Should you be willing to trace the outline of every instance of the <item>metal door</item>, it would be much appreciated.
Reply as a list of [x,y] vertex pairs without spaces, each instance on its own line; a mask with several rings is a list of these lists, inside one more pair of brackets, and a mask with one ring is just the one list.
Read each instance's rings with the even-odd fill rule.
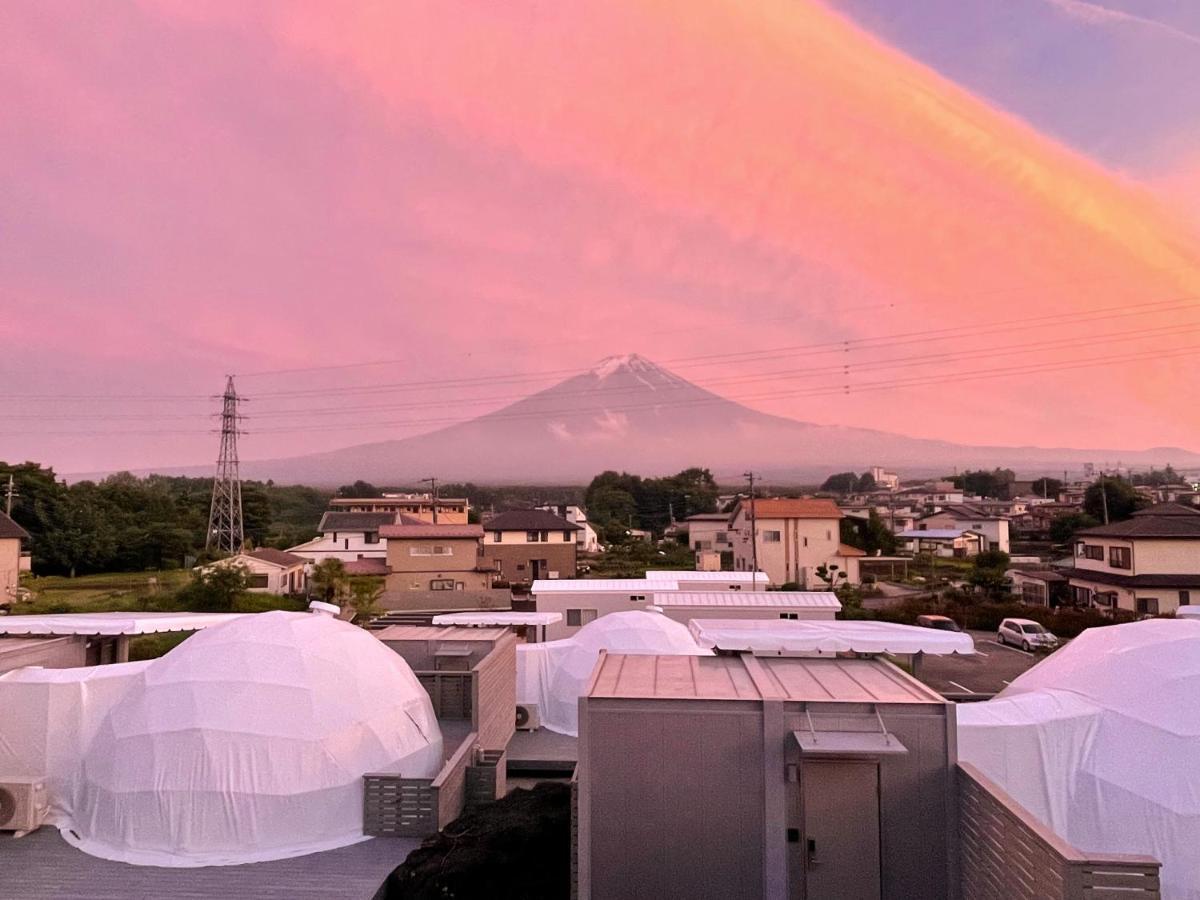
[[801,778],[804,830],[803,840],[806,900],[880,900],[880,849],[878,764],[874,761],[848,760],[804,760]]

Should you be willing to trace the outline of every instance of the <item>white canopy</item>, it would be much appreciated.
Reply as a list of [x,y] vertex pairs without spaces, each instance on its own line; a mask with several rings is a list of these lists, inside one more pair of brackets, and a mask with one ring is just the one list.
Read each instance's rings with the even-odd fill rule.
[[429,697],[403,659],[362,629],[327,616],[304,613],[270,612],[242,617],[202,631],[141,671],[101,722],[84,756],[62,833],[67,840],[92,855],[136,864],[168,866],[224,865],[285,858],[362,841],[362,774],[378,770],[429,778],[441,768],[442,740]]
[[1200,900],[1200,695],[1200,621],[1153,620],[1090,629],[1021,676],[993,700],[957,707],[959,757],[977,766],[1062,837],[1086,852],[1143,853],[1161,860],[1163,897]]
[[746,651],[760,653],[789,653],[812,652],[833,654],[842,652],[949,655],[974,653],[973,640],[968,634],[874,621],[747,620],[694,619],[689,622],[689,629],[698,646],[729,651]]
[[518,688],[518,703],[536,703],[539,707],[543,726],[558,733],[573,735],[578,734],[578,703],[603,649],[612,653],[640,654],[710,655],[711,651],[698,647],[685,626],[655,611],[632,610],[603,616],[584,626],[570,638],[539,644],[522,645],[517,648]]
[[140,613],[107,612],[82,614],[14,615],[0,617],[0,634],[21,635],[139,635],[163,632],[194,631],[231,621],[247,614],[233,613]]
[[432,624],[437,625],[489,626],[530,625],[549,625],[562,621],[563,615],[557,612],[491,611],[442,613],[433,617]]

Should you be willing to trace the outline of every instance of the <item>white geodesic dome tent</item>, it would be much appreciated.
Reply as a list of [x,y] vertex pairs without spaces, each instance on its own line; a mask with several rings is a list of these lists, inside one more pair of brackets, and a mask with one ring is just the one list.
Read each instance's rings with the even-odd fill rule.
[[686,626],[652,610],[632,610],[602,616],[584,626],[570,638],[537,644],[526,644],[518,647],[518,703],[539,705],[542,726],[561,734],[578,735],[578,703],[602,650],[612,653],[639,654],[711,655],[711,651],[699,647]]
[[957,710],[959,758],[980,768],[1062,837],[1086,852],[1145,853],[1162,861],[1162,897],[1200,900],[1200,621],[1149,620],[1135,623],[1090,629],[1023,675],[990,702],[960,705]]
[[276,859],[342,846],[362,840],[362,775],[368,772],[394,772],[414,777],[433,777],[442,762],[442,739],[429,697],[403,659],[364,630],[321,614],[270,612],[246,617],[197,633],[165,656],[148,665],[103,719],[81,761],[63,832],[67,840],[93,855],[137,864],[171,866],[225,865]]

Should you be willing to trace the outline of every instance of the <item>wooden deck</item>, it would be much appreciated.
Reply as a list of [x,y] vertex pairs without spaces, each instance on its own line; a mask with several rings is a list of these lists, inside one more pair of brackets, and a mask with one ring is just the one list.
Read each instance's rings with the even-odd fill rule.
[[0,900],[147,900],[170,897],[174,900],[315,900],[335,897],[350,900],[371,900],[390,872],[419,844],[418,840],[378,838],[336,850],[289,859],[248,865],[177,869],[133,866],[89,856],[65,843],[54,828],[48,826],[19,840],[0,834]]

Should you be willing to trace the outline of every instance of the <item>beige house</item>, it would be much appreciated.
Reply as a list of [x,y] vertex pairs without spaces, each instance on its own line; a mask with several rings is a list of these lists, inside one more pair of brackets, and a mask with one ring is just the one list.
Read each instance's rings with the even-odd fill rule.
[[0,512],[0,606],[6,606],[12,603],[15,599],[19,582],[19,576],[22,569],[22,541],[29,539],[30,535],[5,513]]
[[1083,530],[1076,534],[1075,567],[1068,572],[1071,598],[1076,603],[1152,615],[1172,612],[1180,607],[1200,603],[1200,510],[1174,503],[1162,503],[1137,512],[1128,520]]
[[435,519],[434,512],[436,507],[436,524],[467,524],[470,506],[466,498],[439,498],[435,501],[430,493],[394,493],[372,498],[334,498],[329,502],[332,511],[351,512],[384,512],[408,516],[433,525]]
[[958,530],[980,535],[984,542],[982,550],[997,550],[1007,553],[1011,550],[1008,519],[973,504],[950,504],[934,513],[918,518],[914,530],[924,531]]
[[282,550],[271,548],[260,548],[220,560],[202,568],[207,569],[217,566],[228,566],[233,565],[242,567],[247,572],[247,590],[258,593],[287,594],[300,594],[307,590],[307,567],[311,564],[309,560]]
[[497,570],[501,579],[513,583],[529,583],[543,579],[574,578],[577,570],[577,551],[576,534],[581,527],[553,513],[538,509],[501,512],[484,522],[483,555]]
[[386,541],[388,573],[386,583],[387,591],[476,591],[490,589],[495,571],[481,556],[483,530],[479,524],[458,524],[405,524],[380,526],[380,536]]
[[[756,544],[758,566],[776,586],[794,582],[803,589],[825,588],[826,584],[815,572],[821,566],[837,566],[837,572],[846,574],[845,583],[859,584],[859,560],[865,553],[840,542],[839,529],[842,512],[833,500],[809,498],[795,499],[766,498],[753,500],[739,500],[730,517],[731,529],[734,534],[734,571],[749,571],[753,569]],[[756,524],[755,536],[752,540],[751,519],[752,502]]]
[[734,565],[734,541],[735,535],[730,526],[730,515],[723,513],[703,513],[688,517],[684,523],[687,529],[689,545],[696,555],[698,570],[719,571],[723,569],[732,569]]

